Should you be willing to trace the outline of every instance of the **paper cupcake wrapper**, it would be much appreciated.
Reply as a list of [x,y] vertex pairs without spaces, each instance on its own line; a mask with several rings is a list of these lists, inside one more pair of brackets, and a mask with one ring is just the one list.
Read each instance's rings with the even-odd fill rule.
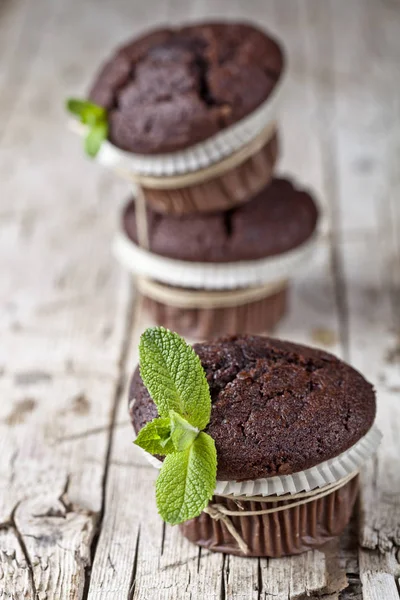
[[[190,307],[171,304],[167,301],[150,297],[137,284],[140,278],[136,282],[136,287],[143,296],[143,305],[157,325],[161,325],[185,337],[201,340],[227,335],[271,333],[286,312],[288,301],[288,286],[272,289],[260,298],[242,303],[229,306],[211,307]],[[237,294],[237,290],[223,290],[224,294]],[[260,289],[258,288],[244,288],[245,292]],[[187,293],[196,294],[197,290],[192,289]],[[180,288],[168,288],[173,292]],[[199,293],[204,294],[203,290]]]
[[290,494],[305,492],[331,484],[356,471],[376,452],[381,440],[382,435],[375,424],[367,434],[348,450],[335,457],[308,469],[294,474],[241,482],[227,481],[217,481],[216,494],[240,496],[262,496]]
[[[370,457],[375,454],[383,436],[374,424],[367,434],[346,451],[335,457],[303,471],[289,475],[285,475],[268,478],[252,480],[242,482],[218,480],[214,494],[219,495],[246,496],[264,496],[300,493],[323,487],[336,482],[360,469]],[[141,449],[148,461],[157,469],[161,468],[162,462],[150,454]]]
[[281,281],[289,278],[301,268],[309,263],[313,255],[318,237],[317,231],[307,241],[294,249],[279,255],[256,260],[227,263],[205,263],[185,261],[168,258],[148,251],[138,246],[123,232],[119,232],[114,241],[113,248],[116,258],[129,270],[134,274],[144,276],[174,286],[201,289],[232,289]]
[[[233,153],[256,137],[259,131],[275,120],[282,103],[282,98],[285,87],[286,74],[283,72],[267,100],[243,119],[221,131],[206,140],[184,150],[170,153],[153,155],[144,155],[123,151],[112,144],[108,141],[104,141],[96,158],[100,164],[113,169],[136,174],[156,176],[169,176],[192,172],[218,162]],[[71,128],[81,134],[85,133],[87,128],[73,121]]]

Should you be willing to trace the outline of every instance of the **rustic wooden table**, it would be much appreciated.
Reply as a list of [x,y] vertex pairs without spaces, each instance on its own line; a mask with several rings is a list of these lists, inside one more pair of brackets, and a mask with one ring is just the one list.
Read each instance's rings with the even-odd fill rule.
[[[113,0],[4,0],[0,6],[0,115],[1,262],[0,453],[0,598],[54,600],[90,599],[262,599],[398,600],[400,564],[400,199],[400,4],[395,0],[190,0]],[[153,471],[131,444],[132,432],[127,416],[126,381],[135,365],[138,336],[146,324],[130,281],[111,257],[110,246],[120,207],[130,192],[124,183],[83,157],[79,141],[65,131],[64,97],[83,92],[100,60],[116,43],[157,22],[216,17],[248,17],[270,28],[285,41],[290,59],[288,92],[282,116],[284,155],[279,170],[291,173],[317,192],[325,209],[324,233],[313,268],[293,283],[291,311],[278,330],[280,336],[326,348],[349,360],[375,384],[379,401],[378,421],[385,436],[378,456],[365,474],[357,519],[344,537],[323,550],[287,559],[256,561],[203,552],[183,539],[176,528],[164,528],[154,508]]]

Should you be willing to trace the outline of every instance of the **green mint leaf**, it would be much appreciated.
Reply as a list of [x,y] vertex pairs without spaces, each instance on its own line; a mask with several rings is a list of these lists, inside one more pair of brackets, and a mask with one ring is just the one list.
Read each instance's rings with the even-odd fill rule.
[[108,132],[108,128],[107,113],[106,109],[91,102],[74,98],[67,99],[66,106],[67,110],[73,114],[79,117],[81,122],[88,126],[88,130],[85,140],[85,150],[88,155],[92,157],[96,156],[100,148],[103,141],[107,138]]
[[174,445],[171,436],[171,426],[169,418],[157,418],[148,423],[140,430],[134,443],[146,451],[152,454],[165,455],[175,451]]
[[211,401],[209,387],[199,358],[191,347],[179,335],[161,327],[148,328],[142,335],[139,347],[141,377],[158,409],[160,416],[168,416],[170,410],[177,412],[193,426],[201,430],[205,428],[210,420],[211,408]]
[[102,107],[91,102],[74,98],[67,99],[66,106],[67,110],[76,116],[80,117],[81,121],[86,124],[90,125],[94,125],[101,122],[107,121],[107,111]]
[[206,433],[200,432],[189,448],[182,452],[174,452],[165,458],[156,483],[156,500],[159,513],[166,523],[178,524],[198,516],[207,505],[213,495],[215,489],[217,460],[214,440]]
[[85,150],[88,155],[92,157],[95,157],[100,149],[102,142],[107,138],[108,130],[108,126],[107,122],[101,122],[91,127],[88,132],[85,139]]
[[81,118],[82,122],[90,126],[94,126],[99,124],[107,123],[107,115],[106,110],[102,107],[89,103],[84,110]]
[[71,98],[67,100],[66,105],[66,109],[73,114],[80,117],[82,116],[86,107],[87,103],[87,102],[84,101],[79,99]]
[[181,452],[189,448],[199,433],[199,430],[191,425],[186,420],[173,410],[170,411],[171,433],[171,438],[176,451]]

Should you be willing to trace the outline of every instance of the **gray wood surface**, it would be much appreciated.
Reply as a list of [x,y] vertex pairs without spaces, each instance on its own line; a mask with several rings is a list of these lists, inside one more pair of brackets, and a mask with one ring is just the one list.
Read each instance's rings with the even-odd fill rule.
[[[0,5],[0,300],[1,304],[0,387],[0,599],[79,600],[262,599],[399,600],[400,522],[400,210],[400,6],[397,0],[186,0],[113,0],[4,0]],[[378,421],[385,437],[377,458],[365,472],[358,513],[344,536],[324,549],[286,560],[249,560],[201,551],[182,538],[177,529],[163,526],[154,509],[153,472],[133,446],[126,406],[126,383],[136,363],[137,338],[148,323],[127,275],[115,264],[109,249],[120,209],[130,192],[126,184],[83,157],[79,141],[65,130],[64,97],[83,93],[100,61],[116,45],[146,27],[159,23],[216,17],[253,19],[280,36],[286,44],[289,62],[289,83],[281,120],[284,153],[278,170],[291,174],[317,193],[324,211],[324,233],[313,268],[292,283],[291,311],[277,330],[279,336],[324,347],[349,360],[375,384],[379,400]]]

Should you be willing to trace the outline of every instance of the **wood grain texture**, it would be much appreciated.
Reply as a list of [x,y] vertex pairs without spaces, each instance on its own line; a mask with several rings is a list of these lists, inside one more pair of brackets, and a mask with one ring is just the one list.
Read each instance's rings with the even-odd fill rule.
[[[400,493],[399,458],[400,330],[400,176],[399,5],[391,0],[328,0],[251,0],[156,1],[56,0],[5,0],[0,7],[0,225],[0,265],[7,276],[0,278],[1,325],[0,372],[0,456],[0,599],[69,600],[192,600],[204,597],[217,600],[300,600],[322,598],[326,600],[399,600]],[[129,191],[125,184],[83,158],[78,142],[64,130],[64,97],[83,93],[100,61],[119,42],[153,23],[217,17],[252,18],[285,40],[289,59],[289,82],[282,115],[283,156],[278,170],[291,174],[316,192],[324,209],[323,235],[313,265],[293,282],[290,312],[276,332],[283,338],[323,347],[349,360],[375,384],[379,400],[378,421],[386,437],[377,457],[364,474],[359,514],[346,535],[324,549],[288,559],[248,560],[207,552],[189,544],[174,527],[164,527],[156,514],[153,484],[156,474],[133,443],[126,405],[126,387],[137,360],[137,338],[148,323],[141,306],[135,306],[130,283],[114,263],[108,250],[120,207]]]
[[[91,560],[91,543],[102,514],[104,481],[123,344],[130,303],[130,282],[115,270],[108,246],[114,225],[103,208],[119,198],[119,187],[109,175],[96,168],[84,163],[71,140],[65,135],[62,104],[71,84],[71,66],[82,63],[82,47],[68,48],[71,30],[64,23],[72,21],[65,3],[40,1],[34,4],[21,2],[2,5],[1,32],[5,31],[8,56],[1,68],[1,108],[3,117],[0,131],[1,209],[0,260],[3,274],[0,288],[2,345],[0,353],[2,402],[0,408],[0,597],[6,599],[77,599],[82,597]],[[84,65],[74,73],[75,85],[87,79]],[[84,40],[88,19],[83,18],[75,28]]]
[[[398,598],[397,578],[400,568],[398,560],[400,515],[399,506],[400,482],[396,465],[400,451],[396,424],[400,423],[400,412],[398,407],[400,368],[395,349],[398,342],[398,295],[396,285],[400,265],[395,234],[397,230],[397,215],[393,215],[392,194],[395,187],[392,157],[393,147],[398,146],[399,134],[392,129],[397,117],[398,93],[390,83],[387,63],[383,56],[388,49],[388,20],[399,23],[399,16],[389,4],[382,6],[369,2],[367,12],[363,2],[353,3],[351,15],[345,16],[336,3],[332,5],[335,38],[333,80],[335,95],[334,107],[337,179],[340,183],[336,200],[338,215],[336,223],[341,243],[338,249],[338,264],[342,271],[344,299],[342,307],[345,353],[351,362],[374,383],[378,398],[378,419],[385,437],[376,459],[365,471],[361,499],[360,540],[360,575],[364,599]],[[369,58],[369,69],[359,69],[356,86],[352,80],[345,88],[340,77],[341,72],[346,75],[354,73],[366,54]],[[363,231],[363,235],[354,237],[353,227]],[[389,49],[398,56],[399,47],[394,48],[393,41]]]

